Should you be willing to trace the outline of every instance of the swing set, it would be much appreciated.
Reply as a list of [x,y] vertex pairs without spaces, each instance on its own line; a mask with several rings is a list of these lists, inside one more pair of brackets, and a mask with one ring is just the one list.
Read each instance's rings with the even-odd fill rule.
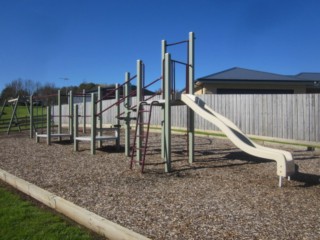
[[[27,99],[27,98],[22,97],[18,96],[17,98],[6,100],[4,102],[0,112],[0,129],[6,131],[8,135],[13,131],[17,131],[21,132],[22,130],[27,128],[29,125],[29,120],[30,112],[29,103]],[[11,115],[10,119],[5,117],[6,114],[5,109],[9,110],[8,107],[11,108]]]

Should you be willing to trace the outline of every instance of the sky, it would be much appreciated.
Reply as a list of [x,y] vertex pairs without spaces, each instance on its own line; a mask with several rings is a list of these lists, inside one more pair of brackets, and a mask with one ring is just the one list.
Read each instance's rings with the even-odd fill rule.
[[[43,84],[50,83],[58,87],[78,85],[84,82],[93,82],[99,84],[123,83],[125,72],[136,73],[136,60],[141,59],[145,64],[146,82],[150,82],[161,76],[161,40],[165,40],[169,43],[188,39],[188,32],[194,32],[196,37],[195,46],[195,77],[198,78],[234,67],[239,67],[275,73],[292,75],[302,72],[320,72],[320,1],[316,0],[117,0],[0,0],[0,91],[13,80],[17,79],[38,81]],[[168,49],[174,59],[181,61],[186,60],[186,46],[179,45]],[[178,79],[176,84],[178,89],[184,88],[184,80]]]

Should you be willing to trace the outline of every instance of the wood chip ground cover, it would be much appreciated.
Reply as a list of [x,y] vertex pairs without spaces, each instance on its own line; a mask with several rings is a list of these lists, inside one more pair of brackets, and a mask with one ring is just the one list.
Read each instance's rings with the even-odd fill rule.
[[99,215],[153,239],[320,239],[320,153],[282,146],[279,147],[292,152],[300,173],[289,182],[285,180],[283,188],[279,188],[275,162],[252,157],[235,148],[228,140],[200,137],[196,137],[195,155],[197,160],[192,165],[188,164],[186,140],[182,135],[173,135],[173,171],[165,174],[160,151],[160,135],[156,133],[151,134],[145,174],[141,174],[138,167],[129,171],[129,158],[124,156],[123,148],[118,151],[109,144],[97,151],[95,156],[90,155],[89,144],[81,143],[79,152],[73,152],[73,145],[67,142],[59,143],[55,142],[49,147],[43,140],[37,145],[34,139],[29,139],[27,133],[22,134],[0,135],[1,156],[0,161],[0,168],[54,193]]

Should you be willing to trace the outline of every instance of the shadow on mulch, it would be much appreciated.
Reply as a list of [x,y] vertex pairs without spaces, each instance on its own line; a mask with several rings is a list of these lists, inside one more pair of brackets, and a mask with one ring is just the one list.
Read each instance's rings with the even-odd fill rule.
[[108,146],[104,146],[100,148],[97,148],[96,150],[109,153],[123,153],[125,150],[124,146],[120,146],[118,147],[110,145],[106,145]]
[[62,141],[56,140],[58,141],[51,141],[51,143],[62,145],[69,145],[73,144],[73,141],[69,140],[60,140]]
[[298,172],[292,176],[291,179],[291,180],[300,182],[305,184],[302,186],[298,186],[301,187],[310,187],[320,185],[320,177],[319,175],[304,173]]
[[257,157],[253,156],[250,155],[244,152],[233,152],[226,155],[225,158],[229,160],[240,160],[250,162],[256,164],[272,162],[274,162],[274,161]]

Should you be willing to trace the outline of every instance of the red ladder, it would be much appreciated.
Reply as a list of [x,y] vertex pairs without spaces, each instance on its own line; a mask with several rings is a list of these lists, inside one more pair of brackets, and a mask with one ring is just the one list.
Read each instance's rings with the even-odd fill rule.
[[[136,157],[137,150],[141,150],[141,161],[138,163],[141,164],[141,171],[143,174],[144,170],[144,169],[146,154],[148,146],[148,142],[150,126],[151,117],[152,111],[152,107],[156,104],[158,104],[158,101],[152,101],[150,104],[146,102],[142,102],[139,104],[137,114],[135,131],[134,140],[132,147],[131,154],[130,169],[132,169],[133,165],[136,161],[134,159],[135,155]],[[136,146],[138,137],[143,139],[142,140],[141,147],[139,148]],[[148,113],[148,117],[147,121],[144,121],[144,113]],[[141,134],[140,136],[138,133],[138,129],[142,127]],[[146,105],[149,105],[149,109],[147,111],[145,108]]]

